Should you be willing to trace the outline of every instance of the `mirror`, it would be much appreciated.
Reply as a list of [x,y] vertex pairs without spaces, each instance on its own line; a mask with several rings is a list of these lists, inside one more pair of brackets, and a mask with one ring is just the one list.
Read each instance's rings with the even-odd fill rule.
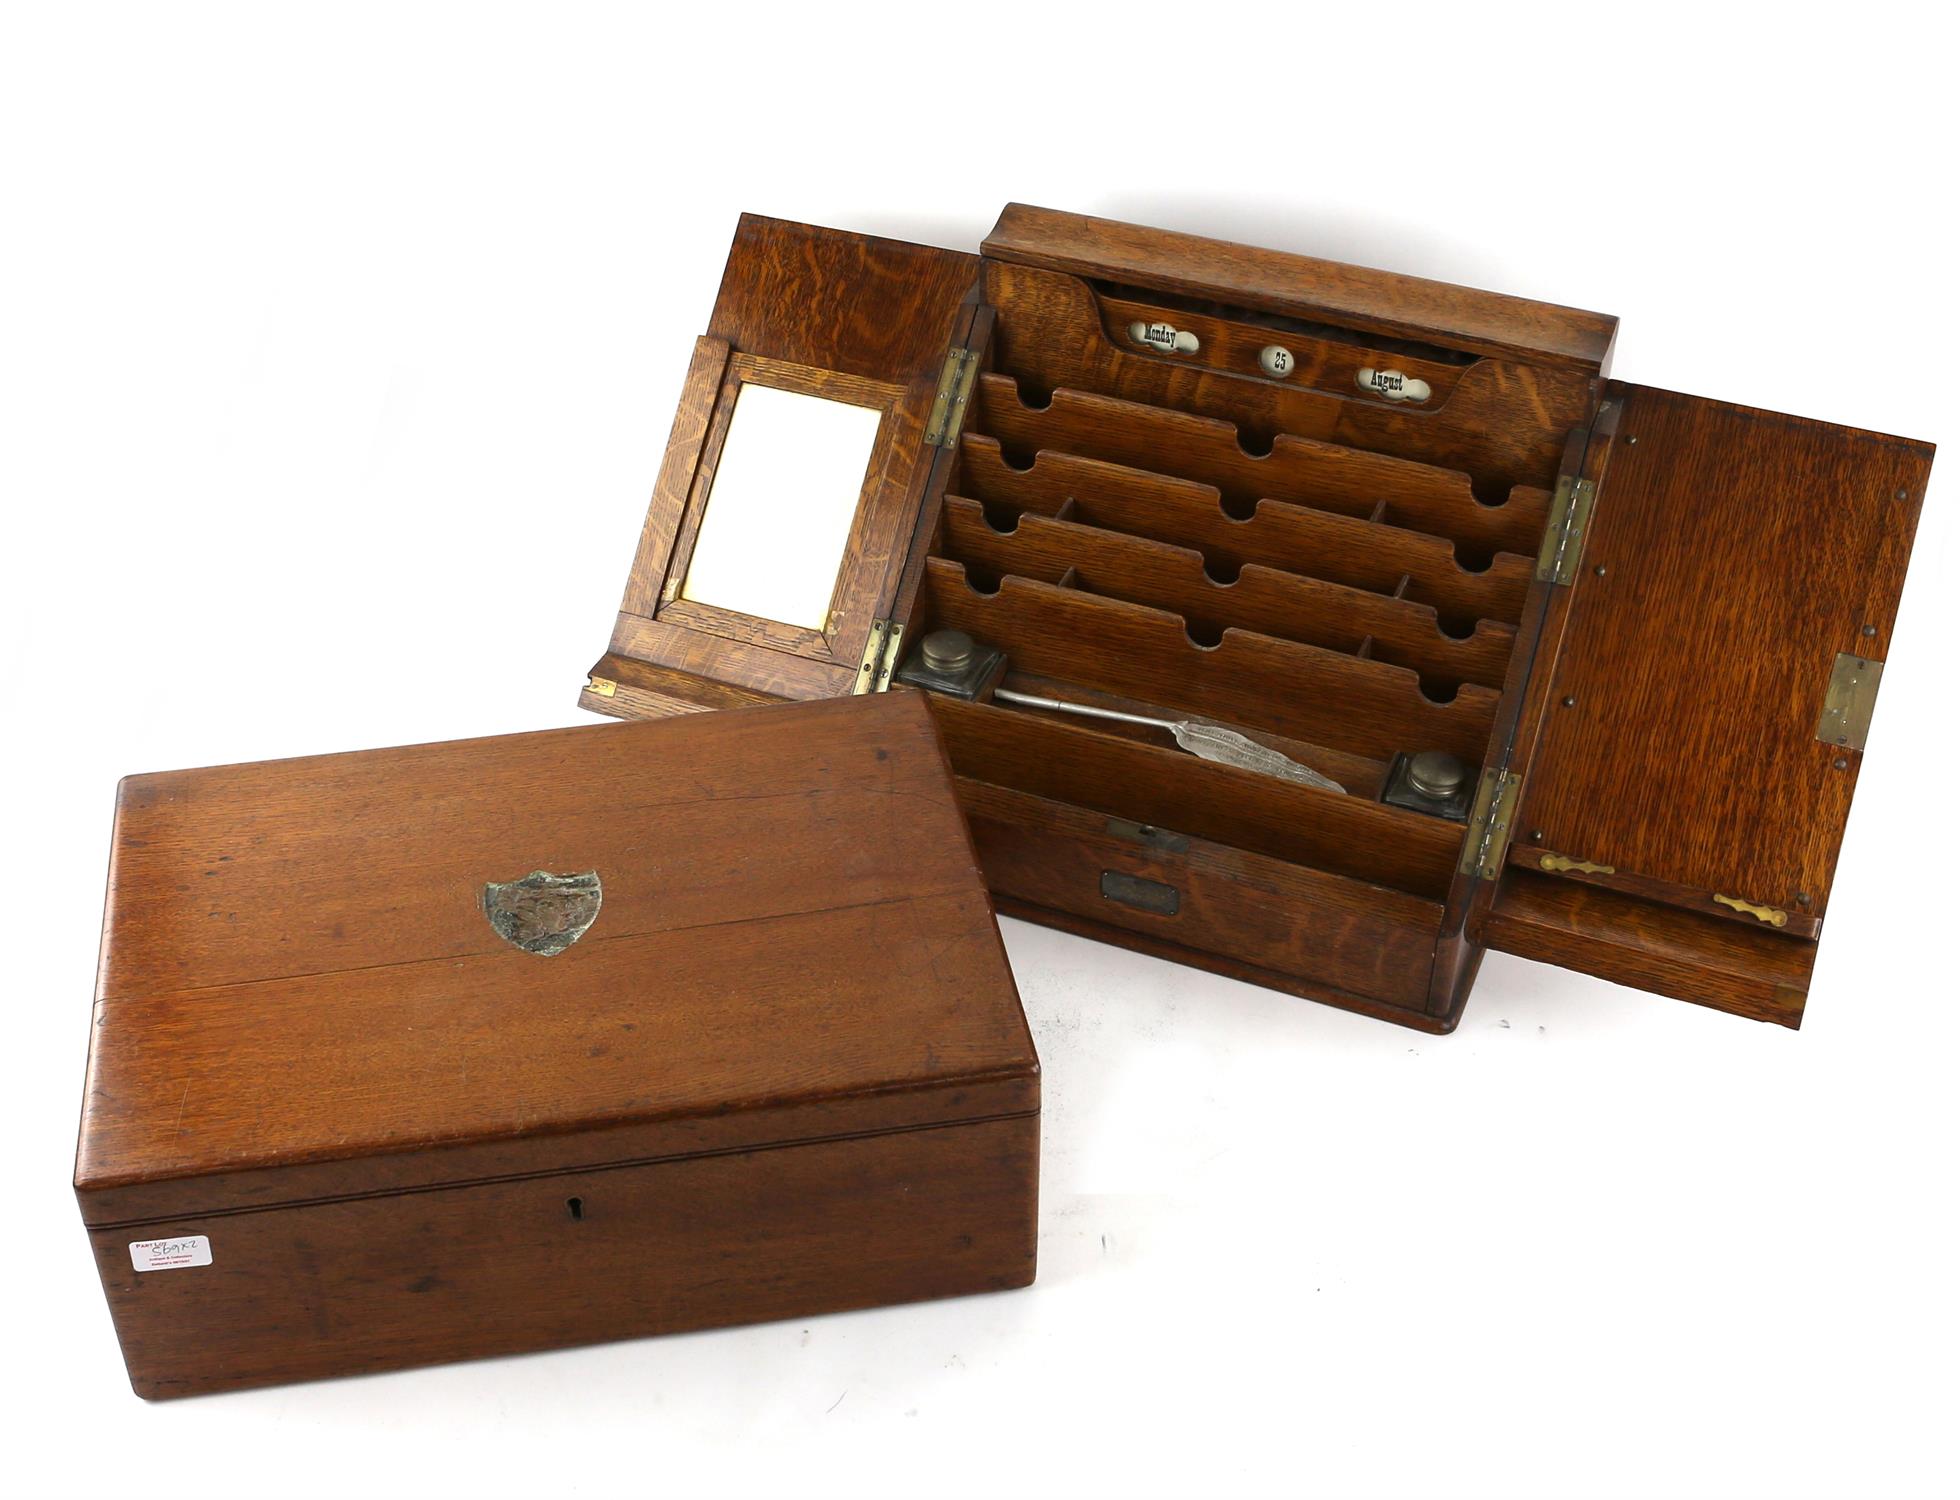
[[823,632],[883,415],[881,410],[746,382],[739,389],[681,591],[683,599],[757,618]]

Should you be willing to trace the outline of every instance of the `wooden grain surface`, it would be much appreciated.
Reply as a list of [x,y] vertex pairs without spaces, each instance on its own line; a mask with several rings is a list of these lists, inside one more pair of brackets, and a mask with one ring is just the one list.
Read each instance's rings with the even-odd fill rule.
[[1544,847],[1641,877],[1822,918],[1862,756],[1816,739],[1832,662],[1840,651],[1885,656],[1931,455],[1927,445],[1650,389],[1615,386],[1625,405],[1547,692],[1550,701],[1517,826],[1541,832]]
[[981,248],[986,257],[1222,301],[1465,350],[1598,371],[1609,357],[1617,321],[1605,315],[1277,251],[1018,204],[1009,204]]
[[[1173,369],[1218,371],[1261,383],[1278,412],[1291,392],[1316,391],[1385,411],[1434,413],[1449,403],[1458,384],[1480,361],[1466,354],[1445,360],[1443,349],[1419,353],[1401,340],[1369,340],[1326,325],[1293,324],[1287,319],[1233,317],[1223,310],[1203,311],[1189,301],[1126,294],[1079,277],[997,262],[984,266],[984,284],[992,301],[1032,312],[1038,306],[1060,308],[1064,298],[1088,300],[1101,327],[1106,347]],[[1391,402],[1384,393],[1364,387],[1358,377],[1363,368],[1396,370],[1429,386],[1427,397]],[[1191,334],[1200,344],[1196,352],[1159,349],[1132,333],[1137,323],[1161,323]],[[1039,339],[1065,331],[1056,324],[1078,322],[1078,318],[1017,317],[1017,332]],[[1260,359],[1264,351],[1277,343],[1289,353],[1284,375],[1269,374]],[[1241,386],[1219,384],[1211,401],[1229,408]],[[1303,403],[1295,410],[1327,409]],[[1583,375],[1565,377],[1584,385]]]
[[976,255],[747,214],[740,217],[708,331],[737,351],[875,380],[891,380],[929,373],[935,382],[950,342],[958,309],[978,281]]
[[[1535,669],[1554,658],[1569,611],[1572,588],[1536,576],[1535,567],[1519,618],[1518,644],[1507,670],[1485,765],[1501,765],[1523,782],[1528,781],[1549,691],[1550,671]],[[1432,1015],[1460,1016],[1481,964],[1481,927],[1502,882],[1482,879],[1461,868],[1461,861],[1450,891],[1430,1001]],[[1612,449],[1622,402],[1605,400],[1590,421],[1570,431],[1560,465],[1562,473],[1598,485]],[[1514,826],[1507,837],[1529,837]]]
[[[1484,499],[1495,500],[1516,484],[1552,485],[1564,429],[1585,419],[1597,379],[1590,370],[1483,357],[1458,366],[1411,354],[1392,340],[1354,340],[1321,325],[1288,327],[1164,303],[1149,304],[1113,294],[1082,278],[989,261],[984,268],[985,295],[1000,310],[997,365],[1034,390],[1081,389],[1230,421],[1250,440],[1283,432],[1466,472]],[[1426,404],[1389,403],[1358,388],[1355,376],[1363,368],[1396,370],[1431,383],[1432,397]],[[1201,339],[1196,356],[1175,356],[1140,347],[1127,336],[1129,324],[1138,321],[1164,321]],[[1257,364],[1259,350],[1278,342],[1299,362],[1289,380],[1268,378]]]
[[[1441,907],[1376,887],[1363,887],[1307,868],[1201,840],[1173,852],[1111,834],[1106,818],[1001,787],[962,784],[962,796],[990,882],[1002,896],[1018,904],[1129,931],[1181,950],[1216,954],[1375,1003],[1419,1010],[1426,994]],[[1101,879],[1106,871],[1141,878],[1177,892],[1177,910],[1169,913],[1142,910],[1106,895]]]
[[[423,1180],[444,1181],[459,1169],[441,1150],[488,1142],[529,1142],[530,1153],[502,1166],[550,1167],[575,1131],[643,1127],[622,1150],[652,1156],[694,1137],[644,1128],[734,1111],[748,1122],[748,1142],[780,1138],[772,1110],[1034,1075],[1034,1057],[926,705],[899,695],[130,778],[120,796],[76,1185],[97,1222],[128,1211],[118,1194],[242,1173],[262,1203],[269,1170],[432,1152]],[[515,880],[532,870],[600,872],[605,900],[590,931],[566,952],[546,959],[506,945],[480,909],[484,882]],[[334,1171],[333,1192],[359,1188],[359,1166]],[[854,1129],[848,1109],[825,1128]]]
[[932,699],[955,770],[963,778],[1012,788],[1114,817],[1166,828],[1372,885],[1438,900],[1447,886],[1462,836],[1459,826],[1381,804],[1367,796],[1342,796],[1235,767],[1215,765],[1162,743],[1145,743],[1108,732],[1113,726],[936,696]]
[[[486,1184],[94,1231],[90,1237],[135,1390],[145,1397],[169,1397],[856,1308],[1027,1285],[1035,1273],[1039,1117],[1033,1116]],[[187,1271],[135,1274],[126,1245],[137,1236],[207,1235],[213,1263]]]
[[1171,611],[1221,631],[1225,620],[1268,635],[1358,654],[1418,671],[1427,680],[1452,687],[1466,681],[1493,687],[1501,683],[1513,642],[1511,629],[1483,620],[1467,639],[1443,634],[1433,607],[1256,564],[1246,565],[1227,577],[1198,550],[1029,512],[1004,525],[996,525],[981,503],[952,495],[945,504],[944,555],[973,567],[1058,583],[1073,569],[1075,587]]
[[1269,452],[1255,455],[1243,448],[1236,426],[1223,420],[1067,388],[1054,390],[1045,406],[1030,408],[1013,381],[997,372],[981,375],[975,394],[977,429],[1028,455],[1054,449],[1219,487],[1225,502],[1246,510],[1262,499],[1284,500],[1323,511],[1369,518],[1398,528],[1450,539],[1464,564],[1481,569],[1495,552],[1535,553],[1544,525],[1550,495],[1523,488],[1489,505],[1475,497],[1468,475],[1279,432]]
[[856,662],[848,666],[838,659],[802,655],[693,625],[623,613],[617,615],[607,654],[696,677],[716,685],[778,698],[802,700],[839,696],[853,691],[858,675]]
[[1751,1018],[1796,1027],[1803,1012],[1817,945],[1804,939],[1739,928],[1717,918],[1639,899],[1592,885],[1519,870],[1508,873],[1502,894],[1473,935],[1491,948]]
[[710,424],[715,416],[730,352],[724,341],[703,336],[696,341],[622,601],[621,612],[651,618],[656,607],[671,555],[697,474]]
[[1532,558],[1499,553],[1487,568],[1473,572],[1458,562],[1450,540],[1265,497],[1237,514],[1227,513],[1219,487],[1052,449],[1038,451],[1025,469],[1008,464],[998,439],[971,430],[962,436],[961,492],[1010,513],[1025,509],[1055,516],[1072,500],[1074,519],[1109,530],[1199,549],[1221,572],[1259,564],[1428,605],[1466,634],[1480,621],[1514,622],[1519,618],[1532,571]]
[[580,706],[607,716],[628,719],[663,718],[691,712],[757,706],[779,700],[770,694],[719,682],[711,678],[608,652],[592,665],[580,694]]
[[1439,1017],[1402,1005],[1382,1002],[1341,989],[1314,976],[1261,967],[1231,953],[1186,946],[1164,936],[996,893],[995,906],[1000,914],[1243,982],[1430,1034],[1446,1034],[1456,1027],[1458,1015]]
[[1211,646],[1194,641],[1182,617],[1160,610],[1015,577],[1005,578],[991,595],[973,590],[958,563],[936,558],[926,574],[930,620],[1005,648],[1011,662],[1026,671],[1123,694],[1243,729],[1261,729],[1383,761],[1410,747],[1439,747],[1477,763],[1483,753],[1497,699],[1491,690],[1467,683],[1445,704],[1425,698],[1416,672],[1233,627]]
[[1585,884],[1697,912],[1754,931],[1767,929],[1787,937],[1815,939],[1821,934],[1822,921],[1801,911],[1780,911],[1767,923],[1758,915],[1718,899],[1718,893],[1678,885],[1597,865],[1545,847],[1542,842],[1513,843],[1507,857],[1510,866],[1557,876],[1561,880]]

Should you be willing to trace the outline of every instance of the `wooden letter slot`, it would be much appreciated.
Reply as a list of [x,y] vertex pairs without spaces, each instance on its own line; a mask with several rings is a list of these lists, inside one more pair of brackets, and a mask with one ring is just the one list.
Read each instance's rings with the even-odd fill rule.
[[624,718],[924,687],[947,747],[998,910],[1430,1031],[1452,1029],[1487,946],[1787,1026],[1799,1023],[1932,455],[1932,446],[1609,380],[1613,317],[1280,253],[1011,204],[976,256],[745,215],[689,375],[608,652],[591,668],[582,704]]

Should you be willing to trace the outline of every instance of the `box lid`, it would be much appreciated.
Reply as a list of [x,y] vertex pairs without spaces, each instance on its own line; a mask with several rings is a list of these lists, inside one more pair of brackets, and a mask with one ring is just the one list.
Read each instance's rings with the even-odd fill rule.
[[564,1170],[1024,1113],[1038,1108],[1038,1065],[933,724],[919,694],[901,694],[134,777],[120,787],[75,1183],[87,1221],[100,1225]]

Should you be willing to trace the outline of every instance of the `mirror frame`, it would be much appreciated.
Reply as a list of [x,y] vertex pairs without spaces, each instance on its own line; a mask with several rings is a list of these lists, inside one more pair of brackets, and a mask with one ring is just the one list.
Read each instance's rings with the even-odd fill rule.
[[[906,385],[733,351],[722,339],[699,338],[615,630],[612,651],[658,665],[686,671],[716,662],[716,675],[777,696],[802,698],[850,693],[857,682],[866,642],[904,567],[935,450],[918,441],[919,424],[907,407],[919,394]],[[826,628],[817,630],[766,620],[680,597],[740,388],[752,383],[878,410],[879,425],[837,578]]]
[[[903,386],[741,354],[729,358],[683,515],[664,572],[664,585],[652,617],[700,632],[855,668],[884,583],[880,559],[868,554],[866,532],[878,519],[878,497],[884,492],[892,458],[891,436],[896,408],[906,391]],[[742,386],[751,384],[834,401],[876,411],[879,418],[852,520],[836,572],[825,627],[817,629],[755,616],[682,596]],[[842,649],[855,639],[856,649]]]

